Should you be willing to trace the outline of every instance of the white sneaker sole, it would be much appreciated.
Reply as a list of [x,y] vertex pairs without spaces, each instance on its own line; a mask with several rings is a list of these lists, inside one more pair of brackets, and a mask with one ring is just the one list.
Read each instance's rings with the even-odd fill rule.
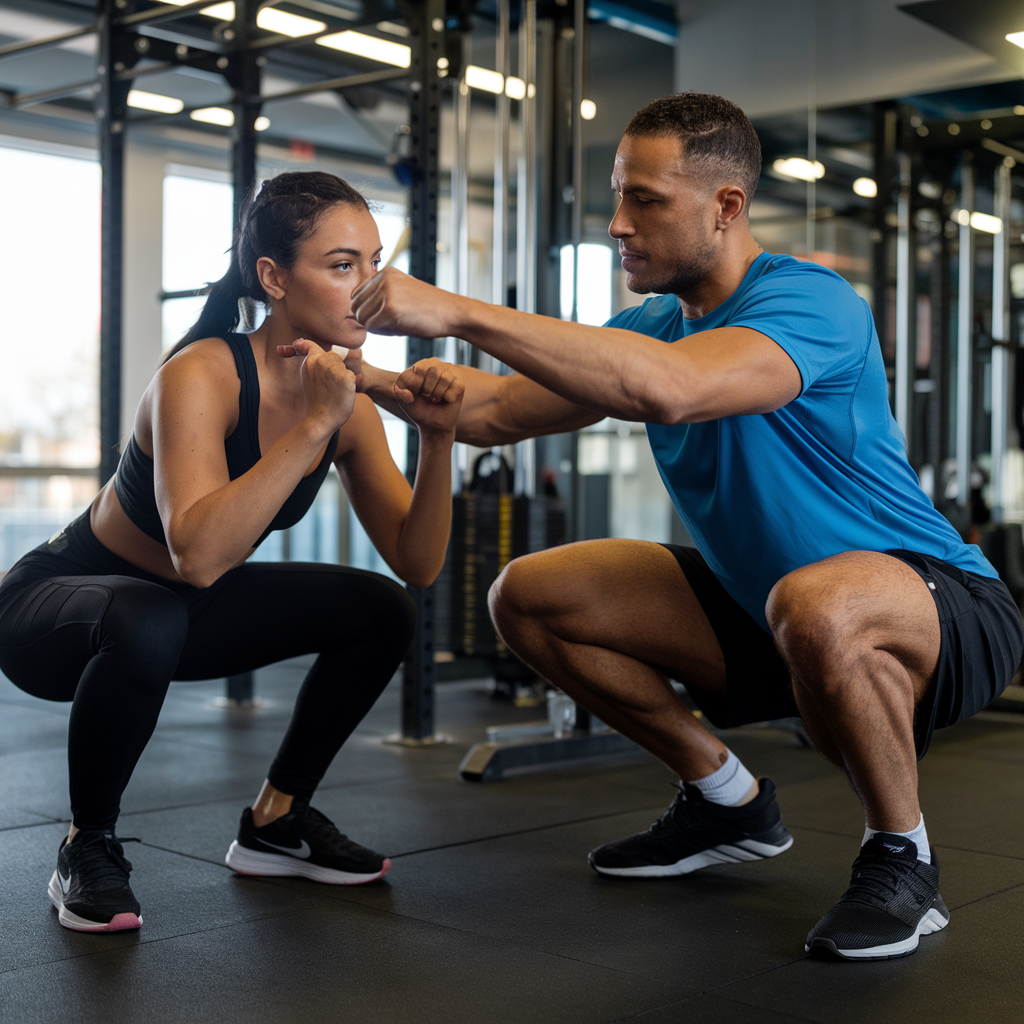
[[78,916],[68,910],[63,903],[63,895],[56,870],[48,884],[48,896],[58,912],[58,920],[62,926],[71,930],[87,932],[111,932],[138,929],[143,923],[142,916],[131,913],[116,914],[108,923],[95,922]]
[[940,931],[948,924],[949,918],[944,916],[936,909],[932,907],[921,919],[915,932],[907,938],[899,942],[858,949],[838,949],[832,940],[824,938],[817,938],[805,946],[805,952],[816,950],[823,950],[848,960],[877,960],[897,958],[909,955],[918,948],[920,937]]
[[600,874],[619,877],[667,877],[684,875],[708,866],[719,864],[741,863],[774,857],[788,850],[793,844],[793,836],[784,845],[776,846],[752,840],[743,840],[735,844],[723,844],[689,856],[669,865],[649,865],[627,868],[614,868],[601,866],[591,862],[591,866]]
[[234,872],[245,875],[284,877],[300,877],[327,884],[342,885],[357,885],[374,881],[386,875],[391,865],[390,859],[384,859],[382,870],[368,874],[346,872],[317,865],[288,855],[265,853],[247,848],[233,841],[225,857],[225,862]]

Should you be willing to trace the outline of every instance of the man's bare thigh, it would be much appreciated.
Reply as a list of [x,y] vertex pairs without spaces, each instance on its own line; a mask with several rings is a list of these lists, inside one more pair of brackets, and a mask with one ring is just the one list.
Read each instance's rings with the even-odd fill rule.
[[[719,693],[726,692],[726,671],[722,650],[707,618],[674,555],[662,545],[642,541],[607,539],[571,544],[520,558],[506,570],[516,606],[565,641],[608,648],[655,666],[676,680]],[[497,599],[500,603],[504,580],[497,587]]]

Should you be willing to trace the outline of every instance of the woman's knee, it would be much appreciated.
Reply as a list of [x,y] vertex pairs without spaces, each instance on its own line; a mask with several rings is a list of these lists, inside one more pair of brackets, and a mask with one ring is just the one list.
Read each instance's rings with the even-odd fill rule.
[[188,615],[183,602],[168,589],[145,581],[128,578],[110,586],[111,594],[107,608],[99,624],[101,652],[132,662],[137,666],[140,676],[169,680],[178,662],[189,628]]

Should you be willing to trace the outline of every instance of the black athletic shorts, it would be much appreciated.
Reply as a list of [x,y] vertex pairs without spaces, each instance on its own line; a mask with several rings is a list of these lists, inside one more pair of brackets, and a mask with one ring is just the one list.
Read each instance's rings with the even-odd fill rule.
[[[1002,693],[1018,669],[1024,647],[1024,628],[1019,611],[1002,581],[967,572],[937,558],[905,550],[891,550],[884,553],[900,559],[916,571],[929,586],[938,608],[942,644],[934,681],[915,711],[914,733],[918,759],[924,756],[934,730],[954,725],[983,709]],[[688,693],[712,724],[721,728],[800,715],[793,697],[789,673],[770,635],[730,596],[696,549],[664,544],[677,561],[708,618],[725,658],[728,696],[688,686]]]

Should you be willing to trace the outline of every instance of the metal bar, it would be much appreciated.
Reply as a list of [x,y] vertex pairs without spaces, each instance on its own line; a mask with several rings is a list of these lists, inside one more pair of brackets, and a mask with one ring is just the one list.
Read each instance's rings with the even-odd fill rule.
[[[437,214],[439,183],[438,153],[439,149],[441,89],[437,62],[444,54],[445,0],[404,0],[402,8],[412,33],[412,55],[409,90],[410,106],[411,152],[414,168],[410,208],[411,236],[410,255],[410,275],[432,284],[436,281]],[[417,608],[417,625],[413,644],[403,668],[402,736],[405,741],[417,743],[432,742],[434,737],[434,596],[432,588],[421,589],[409,587]],[[408,342],[408,359],[410,363],[434,354],[434,339],[409,337]],[[417,430],[408,429],[406,477],[414,482],[418,462],[419,448]]]
[[578,318],[579,246],[582,240],[583,156],[581,107],[585,86],[585,65],[584,34],[586,26],[586,0],[574,0],[574,24],[572,46],[571,134],[572,152],[572,193],[571,216],[571,239],[573,247],[573,293],[571,319],[575,322]]
[[260,101],[265,103],[294,98],[318,92],[328,91],[410,77],[409,69],[396,68],[346,76],[314,83],[283,92],[260,97]]
[[904,153],[899,156],[899,187],[897,207],[896,292],[895,399],[895,419],[904,436],[908,453],[911,449],[910,416],[914,364],[910,341],[912,311],[911,307],[914,300],[913,274],[911,252],[911,232],[910,213],[912,168],[910,154]]
[[232,108],[234,115],[234,123],[231,130],[232,151],[233,223],[240,226],[242,209],[255,188],[257,132],[254,124],[261,110],[260,91],[261,69],[256,55],[252,52],[250,44],[257,29],[256,20],[260,0],[235,0],[235,9],[233,49],[228,56],[228,67],[224,70],[225,77],[233,90]]
[[[522,144],[516,184],[517,218],[516,253],[516,296],[518,309],[530,313],[536,312],[537,161],[536,156],[536,55],[537,44],[536,0],[523,0],[520,10],[519,49],[519,77],[525,82],[526,94],[519,107]],[[515,445],[515,492],[533,497],[536,493],[536,442],[532,437]]]
[[1010,168],[1007,164],[1014,159],[1009,157],[997,170],[995,177],[995,199],[994,214],[1001,219],[1001,230],[993,239],[992,337],[993,343],[991,358],[991,467],[992,519],[996,522],[1003,522],[1003,473],[1007,442],[1008,414],[1008,347],[1011,337],[1010,326],[1009,279],[1011,193]]
[[[123,14],[116,20],[116,24],[123,27],[136,26],[146,24],[154,24],[179,18],[199,11],[214,4],[217,0],[195,0],[187,5],[150,9],[135,13]],[[123,11],[123,6],[118,11]]]
[[52,36],[34,40],[29,40],[0,46],[0,59],[9,56],[28,53],[56,46],[73,39],[97,33],[97,25],[90,25],[67,32]]
[[17,94],[7,93],[7,106],[18,109],[81,92],[87,89],[95,88],[99,80],[95,78],[88,80],[29,93]]
[[1024,163],[1024,151],[1004,144],[989,138],[981,139],[981,147],[1003,156],[1008,156],[1020,163]]
[[536,313],[537,162],[536,119],[536,61],[537,41],[536,0],[524,0],[524,9],[521,16],[519,40],[519,74],[526,84],[526,95],[520,104],[520,118],[522,138],[521,158],[517,182],[517,306],[521,311]]
[[971,424],[972,348],[974,269],[973,235],[969,217],[974,207],[974,168],[970,152],[964,152],[961,164],[961,207],[962,213],[959,233],[956,394],[956,460],[957,504],[961,507],[969,507],[971,464]]
[[460,80],[456,85],[454,98],[455,128],[450,192],[451,196],[451,222],[453,290],[460,295],[468,295],[469,252],[468,243],[468,153],[469,125],[471,108],[469,87],[465,79],[465,69],[468,63],[464,51]]
[[101,289],[99,395],[100,447],[99,484],[104,485],[113,474],[119,462],[121,382],[123,250],[124,137],[128,110],[127,105],[128,83],[114,79],[115,66],[132,64],[137,57],[132,47],[125,47],[125,36],[116,19],[123,9],[123,0],[100,0],[98,7],[98,77],[100,85],[96,97],[96,113],[101,175]]
[[[508,217],[509,191],[509,169],[510,100],[504,87],[496,98],[492,259],[492,302],[496,305],[507,306],[509,229]],[[496,40],[495,68],[504,81],[508,77],[510,69],[510,0],[498,0],[497,9],[498,18]]]
[[460,766],[460,776],[468,781],[481,782],[499,781],[508,771],[588,758],[632,754],[639,756],[645,752],[630,739],[616,732],[604,731],[531,742],[502,745],[494,743],[479,743],[470,750]]

